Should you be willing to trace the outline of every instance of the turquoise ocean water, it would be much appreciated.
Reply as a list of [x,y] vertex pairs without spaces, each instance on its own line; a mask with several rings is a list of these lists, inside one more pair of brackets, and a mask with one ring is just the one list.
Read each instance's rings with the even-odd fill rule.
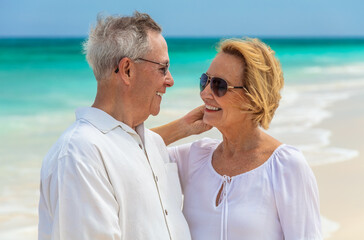
[[[0,39],[0,115],[15,114],[33,114],[37,112],[64,109],[76,106],[79,101],[91,101],[95,94],[96,83],[84,57],[81,46],[83,39]],[[355,68],[349,77],[346,71],[340,73],[336,71],[330,72],[330,68],[341,67],[363,67],[358,65],[364,62],[364,39],[263,39],[276,53],[281,62],[285,75],[286,84],[305,84],[321,82],[330,82],[348,77],[356,78]],[[209,64],[216,53],[216,46],[220,39],[167,39],[171,63],[171,71],[175,80],[174,90],[186,88],[197,88],[199,76],[208,68]],[[358,73],[359,78],[363,72]],[[325,71],[321,75],[319,71]]]
[[[81,45],[84,39],[0,39],[0,196],[0,239],[36,239],[36,234],[39,175],[42,158],[60,134],[74,119],[74,110],[79,107],[91,105],[96,94],[96,82],[83,54]],[[326,164],[337,161],[349,160],[359,153],[354,149],[345,149],[330,145],[330,130],[316,127],[320,122],[330,118],[329,106],[356,93],[356,88],[364,86],[364,39],[263,39],[276,53],[281,62],[284,73],[286,86],[283,92],[282,102],[270,129],[270,133],[285,142],[300,147],[311,165]],[[163,97],[161,115],[149,119],[145,125],[152,126],[170,121],[202,103],[199,97],[198,83],[201,73],[206,71],[216,52],[216,48],[219,38],[202,39],[190,38],[167,38],[171,65],[170,70],[176,83]],[[336,225],[327,220],[329,225],[328,229],[335,229]]]

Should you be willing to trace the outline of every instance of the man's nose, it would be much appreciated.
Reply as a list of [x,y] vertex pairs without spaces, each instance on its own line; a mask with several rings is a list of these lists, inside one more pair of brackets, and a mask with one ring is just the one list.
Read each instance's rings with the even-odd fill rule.
[[165,81],[165,83],[167,86],[168,87],[172,87],[174,84],[174,80],[169,70],[168,70]]

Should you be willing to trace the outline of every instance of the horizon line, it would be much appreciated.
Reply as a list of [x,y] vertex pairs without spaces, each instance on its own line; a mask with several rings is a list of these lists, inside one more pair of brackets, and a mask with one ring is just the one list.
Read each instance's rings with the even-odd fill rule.
[[[183,35],[163,35],[167,39],[206,39],[229,38],[242,38],[249,37],[253,38],[272,39],[318,39],[316,40],[323,39],[364,39],[364,35],[347,35],[343,36],[343,35],[338,36],[330,35],[315,36],[303,35],[240,35],[242,36],[236,35],[207,35],[203,36],[189,35],[181,36]],[[9,35],[7,36],[1,36],[0,34],[0,39],[86,39],[89,35],[44,35],[14,36]]]

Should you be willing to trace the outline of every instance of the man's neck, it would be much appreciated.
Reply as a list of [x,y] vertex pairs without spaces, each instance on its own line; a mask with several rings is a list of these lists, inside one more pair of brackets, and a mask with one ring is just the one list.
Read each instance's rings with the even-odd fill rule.
[[92,106],[101,110],[105,112],[111,116],[118,121],[122,122],[130,127],[135,130],[135,128],[146,120],[134,115],[138,112],[133,108],[133,101],[128,97],[126,92],[125,94],[118,92],[118,89],[104,86],[98,86],[97,94],[94,102]]

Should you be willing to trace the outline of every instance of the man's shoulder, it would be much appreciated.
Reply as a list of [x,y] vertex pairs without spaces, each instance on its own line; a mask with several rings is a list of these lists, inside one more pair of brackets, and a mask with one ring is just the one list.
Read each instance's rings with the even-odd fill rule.
[[67,160],[75,160],[77,156],[79,160],[83,158],[80,157],[87,157],[85,156],[95,157],[94,155],[97,153],[96,148],[96,140],[99,139],[99,131],[85,120],[80,119],[76,121],[64,131],[48,152],[43,160],[42,170],[49,172],[53,171],[56,166],[66,158],[70,158]]
[[69,153],[70,150],[74,150],[71,148],[86,148],[91,145],[94,145],[96,139],[99,139],[100,135],[104,135],[100,131],[91,124],[83,119],[79,119],[72,124],[69,128],[65,130],[57,141],[55,145],[59,147],[60,153],[63,155]]
[[168,150],[161,136],[154,132],[148,129],[146,129],[145,134],[146,139],[148,139],[148,144],[149,146],[153,146],[153,149],[157,150],[159,154],[159,155],[163,161],[163,162],[168,163],[170,162],[168,152]]
[[148,129],[145,129],[145,136],[149,138],[154,142],[152,143],[160,146],[166,148],[166,146],[161,136],[158,134]]

